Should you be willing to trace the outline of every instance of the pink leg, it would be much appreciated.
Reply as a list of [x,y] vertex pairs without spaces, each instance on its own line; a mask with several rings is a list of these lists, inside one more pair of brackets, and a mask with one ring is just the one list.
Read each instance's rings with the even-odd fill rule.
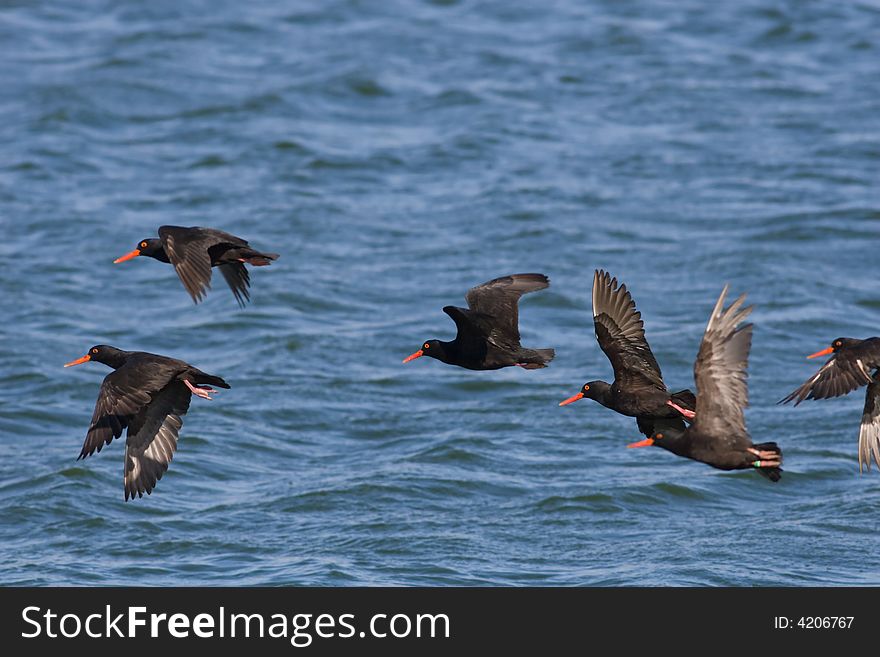
[[752,463],[753,467],[760,468],[772,468],[779,467],[782,463],[779,461],[757,460]]
[[192,393],[199,397],[205,399],[209,400],[213,399],[209,396],[209,393],[215,393],[219,392],[208,386],[196,386],[191,383],[187,380],[184,380],[185,385],[189,388]]
[[756,467],[772,467],[779,466],[781,462],[779,454],[775,452],[764,450],[758,450],[753,448],[749,448],[748,451],[757,456],[760,460],[755,462],[763,464],[754,466]]
[[691,411],[680,406],[675,403],[671,400],[669,400],[665,403],[679,412],[685,417],[689,419],[693,419],[696,415],[695,412]]

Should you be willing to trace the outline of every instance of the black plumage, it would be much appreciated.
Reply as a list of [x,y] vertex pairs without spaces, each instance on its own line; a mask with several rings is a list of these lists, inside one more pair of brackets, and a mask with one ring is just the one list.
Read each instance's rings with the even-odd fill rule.
[[645,337],[644,323],[625,284],[620,284],[605,271],[596,270],[593,277],[592,299],[595,334],[599,345],[610,361],[615,376],[612,384],[599,380],[587,382],[578,393],[559,404],[565,405],[584,398],[592,399],[604,406],[621,414],[642,419],[640,426],[651,427],[651,420],[681,418],[681,408],[691,418],[697,400],[692,391],[686,390],[670,393],[663,380],[661,370]]
[[806,399],[826,399],[843,395],[872,382],[872,374],[880,365],[880,338],[874,337],[863,340],[848,338],[837,338],[831,346],[808,357],[813,358],[829,354],[832,355],[819,370],[803,384],[778,403],[786,403],[794,401],[796,406]]
[[526,273],[497,278],[470,289],[466,296],[468,308],[449,306],[442,308],[456,323],[457,335],[453,341],[430,340],[424,343],[421,349],[406,358],[404,363],[425,355],[446,363],[474,370],[492,370],[516,365],[529,369],[543,368],[554,358],[554,349],[529,349],[521,346],[518,322],[518,301],[522,295],[549,287],[549,280],[544,274]]
[[703,337],[694,367],[694,376],[697,389],[696,414],[692,425],[683,431],[673,427],[666,427],[649,438],[631,446],[638,447],[654,444],[683,457],[697,460],[722,470],[755,469],[772,481],[778,481],[781,476],[782,451],[775,442],[753,444],[745,425],[744,410],[748,403],[747,376],[746,372],[752,332],[752,324],[740,325],[752,311],[752,306],[744,307],[745,295],[741,296],[725,309],[724,303],[728,288],[724,287],[712,313]]
[[92,418],[78,460],[98,452],[127,428],[124,469],[124,499],[150,493],[166,471],[176,449],[183,416],[188,411],[192,394],[208,399],[215,391],[210,386],[231,388],[222,378],[208,374],[180,360],[144,352],[132,352],[105,345],[96,345],[83,357],[65,365],[65,367],[91,361],[101,362],[115,369],[102,382]]
[[831,354],[831,356],[813,376],[779,402],[780,404],[794,401],[795,406],[805,400],[827,399],[847,394],[863,386],[867,386],[865,404],[860,426],[858,456],[860,473],[865,466],[870,470],[872,457],[880,469],[880,392],[880,338],[873,337],[862,340],[842,337],[833,341],[831,346],[809,356],[813,358]]
[[197,227],[161,226],[158,231],[159,238],[148,238],[141,241],[136,249],[114,261],[118,263],[140,256],[146,256],[173,265],[181,281],[195,303],[200,303],[210,287],[213,267],[218,267],[241,308],[250,300],[250,278],[244,263],[263,267],[278,258],[279,254],[262,252],[252,249],[246,240],[217,229]]

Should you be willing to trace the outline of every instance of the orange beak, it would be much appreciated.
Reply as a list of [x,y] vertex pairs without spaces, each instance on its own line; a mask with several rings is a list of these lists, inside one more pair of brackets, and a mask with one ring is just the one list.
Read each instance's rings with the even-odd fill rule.
[[423,356],[424,354],[423,350],[420,350],[416,352],[405,358],[405,359],[401,362],[406,363],[413,360]]
[[90,355],[87,355],[65,364],[64,363],[64,368],[77,365],[87,362],[91,360]]
[[626,448],[638,448],[652,446],[655,442],[653,438],[646,438],[644,440],[628,444]]
[[573,396],[559,403],[559,406],[564,406],[579,400],[583,398],[585,393],[579,392]]
[[140,256],[141,254],[140,250],[136,249],[114,260],[114,264],[116,264],[127,261],[136,257]]
[[810,355],[806,358],[810,359],[827,355],[833,353],[834,350],[832,346],[827,348]]

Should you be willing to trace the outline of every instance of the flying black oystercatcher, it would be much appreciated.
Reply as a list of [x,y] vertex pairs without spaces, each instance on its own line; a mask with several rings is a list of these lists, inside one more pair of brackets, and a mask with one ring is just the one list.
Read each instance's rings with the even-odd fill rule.
[[630,447],[661,446],[680,456],[693,459],[723,470],[732,470],[753,468],[775,483],[781,478],[782,451],[775,442],[753,444],[745,426],[744,409],[748,403],[746,371],[753,324],[736,327],[752,312],[752,305],[742,309],[745,293],[727,308],[722,308],[729,287],[725,286],[709,319],[694,367],[694,376],[697,389],[696,412],[692,425],[683,431],[670,427],[658,427],[654,434],[645,440],[631,444]]
[[404,363],[423,356],[433,357],[445,363],[475,370],[493,370],[515,365],[528,369],[545,368],[555,355],[554,349],[529,349],[521,346],[518,322],[518,302],[521,295],[547,288],[550,280],[544,275],[536,273],[523,273],[497,278],[469,290],[466,296],[469,308],[449,306],[442,308],[457,324],[457,337],[451,343],[432,339],[424,343],[421,349],[404,359]]
[[880,368],[880,338],[874,337],[862,340],[842,337],[834,340],[831,346],[807,357],[814,358],[832,354],[830,359],[810,379],[778,403],[795,402],[795,406],[806,399],[827,399],[850,393],[863,385],[867,385],[865,404],[860,426],[858,456],[860,473],[865,465],[870,470],[872,457],[880,469]]
[[150,353],[124,351],[108,345],[96,345],[86,355],[64,365],[68,367],[90,361],[106,364],[115,370],[104,378],[89,428],[78,461],[100,450],[127,429],[124,471],[125,500],[151,492],[166,471],[177,447],[178,433],[190,404],[192,393],[207,400],[216,391],[209,386],[230,387],[222,378],[205,373],[183,361]]
[[279,254],[259,252],[251,248],[246,240],[217,229],[197,227],[161,226],[158,230],[159,238],[146,238],[139,243],[137,248],[113,262],[120,263],[142,255],[173,265],[181,281],[195,303],[199,303],[210,288],[212,267],[218,267],[241,308],[250,300],[250,276],[244,265],[265,266],[278,258]]
[[615,379],[611,384],[604,381],[591,381],[585,384],[579,392],[558,404],[563,406],[585,398],[593,399],[602,405],[624,415],[640,418],[639,428],[646,432],[652,425],[650,420],[658,419],[693,418],[696,400],[692,391],[686,390],[670,393],[663,380],[660,368],[646,340],[643,321],[627,288],[602,269],[594,272],[592,299],[595,333],[600,347],[612,364]]

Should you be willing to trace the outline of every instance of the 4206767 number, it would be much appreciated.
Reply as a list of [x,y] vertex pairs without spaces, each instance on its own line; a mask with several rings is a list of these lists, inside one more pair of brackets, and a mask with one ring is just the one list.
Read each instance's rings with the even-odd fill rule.
[[854,616],[803,616],[796,619],[783,616],[774,617],[774,629],[850,629],[854,620]]

